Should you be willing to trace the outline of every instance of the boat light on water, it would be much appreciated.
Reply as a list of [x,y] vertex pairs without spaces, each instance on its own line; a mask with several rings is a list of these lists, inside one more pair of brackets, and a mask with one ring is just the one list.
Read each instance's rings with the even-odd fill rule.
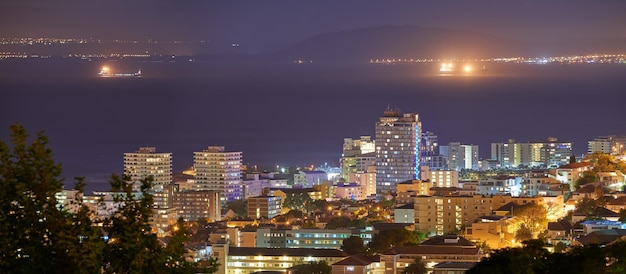
[[142,72],[141,69],[136,72],[132,73],[113,73],[109,67],[105,66],[104,66],[98,74],[98,76],[103,77],[137,77],[142,76]]

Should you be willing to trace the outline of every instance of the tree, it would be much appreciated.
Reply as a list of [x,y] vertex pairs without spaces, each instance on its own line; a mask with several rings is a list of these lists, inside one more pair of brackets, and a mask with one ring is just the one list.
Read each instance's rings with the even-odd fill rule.
[[0,273],[192,273],[192,269],[185,259],[183,242],[188,238],[183,232],[173,234],[171,245],[163,248],[152,233],[149,223],[152,213],[153,197],[149,192],[153,178],[149,177],[141,181],[141,193],[132,192],[132,185],[117,175],[112,175],[110,182],[113,191],[121,193],[114,197],[118,207],[111,217],[104,220],[101,227],[92,223],[91,217],[93,213],[81,200],[85,185],[84,178],[76,178],[75,191],[74,202],[68,206],[57,203],[56,194],[62,191],[61,167],[53,161],[51,150],[47,146],[47,137],[40,133],[27,145],[28,136],[22,126],[15,125],[11,127],[11,146],[0,140],[0,236]]
[[623,223],[624,222],[626,222],[626,209],[621,209],[619,213],[619,221]]
[[117,211],[109,218],[105,220],[103,227],[109,238],[109,242],[105,251],[108,271],[118,273],[141,272],[159,273],[165,265],[166,259],[163,255],[162,248],[155,235],[151,233],[149,222],[152,214],[153,198],[149,191],[152,184],[152,176],[141,180],[140,193],[133,193],[132,184],[127,183],[128,178],[122,179],[119,175],[112,174],[110,180],[112,191],[119,193],[114,195],[114,200],[118,205]]
[[405,229],[393,229],[389,230],[383,230],[374,235],[368,246],[371,251],[375,253],[384,251],[392,247],[398,246],[415,245],[419,244],[421,239],[421,235]]
[[406,267],[402,273],[405,274],[424,274],[428,273],[425,263],[423,262],[419,256],[414,259],[414,260],[410,265]]
[[296,265],[292,268],[295,270],[295,274],[331,274],[332,270],[332,267],[328,265],[329,264],[325,261],[312,261],[307,264],[304,264]]
[[593,183],[597,181],[597,172],[592,170],[590,171],[584,171],[582,177],[576,180],[574,184],[575,188],[575,189],[579,189],[582,186],[586,184]]
[[542,230],[547,226],[547,211],[545,207],[536,203],[528,203],[517,207],[512,210],[512,215],[517,217],[521,219],[524,224],[530,229],[531,233],[537,229]]
[[348,238],[344,239],[342,243],[341,250],[351,255],[358,254],[366,254],[367,252],[367,248],[364,244],[364,243],[363,239],[357,236],[351,236]]
[[230,201],[226,203],[225,208],[231,209],[232,210],[239,216],[247,216],[247,201],[242,199],[240,200],[236,200]]
[[321,200],[321,199],[313,201],[312,208],[314,210],[318,210],[324,212],[325,212],[329,211],[329,207],[331,207],[332,210],[332,204],[325,200]]
[[584,214],[588,217],[594,215],[596,211],[597,206],[597,201],[593,199],[585,197],[577,203],[576,207],[575,212]]
[[532,243],[522,248],[505,248],[496,250],[487,257],[484,258],[472,268],[465,273],[470,274],[475,274],[479,273],[483,274],[510,273],[516,274],[529,273],[547,273],[545,264],[546,262],[545,258],[550,254],[547,251],[533,242],[529,242]]
[[563,253],[567,248],[567,244],[561,241],[560,241],[555,245],[554,249],[556,253]]
[[524,223],[521,223],[515,233],[515,239],[519,242],[521,242],[532,239],[532,231],[528,225]]
[[165,267],[168,267],[168,272],[175,273],[195,273],[195,266],[185,256],[185,248],[184,244],[189,240],[189,228],[182,218],[179,218],[174,226],[170,230],[170,236],[168,244],[163,250],[163,254],[165,262]]
[[332,229],[349,227],[352,221],[349,217],[345,216],[338,216],[330,219],[328,221],[325,227],[327,229]]
[[475,244],[478,248],[480,248],[483,253],[486,254],[491,253],[491,248],[487,243],[486,241],[482,241]]
[[[82,234],[70,234],[71,229],[75,222],[83,221],[84,214],[79,215],[76,219],[68,212],[59,208],[54,194],[62,190],[61,165],[54,162],[51,149],[47,147],[49,139],[40,131],[29,143],[29,137],[23,126],[17,124],[10,126],[10,134],[11,146],[0,139],[0,236],[0,272],[7,273],[39,273],[61,271],[65,269],[79,269],[77,264],[83,262],[90,266],[94,266],[95,262],[85,262],[89,257],[79,256],[82,243],[81,238]],[[79,232],[87,226],[82,225],[72,232]]]
[[310,213],[310,208],[313,202],[311,198],[308,194],[303,192],[298,192],[300,193],[294,193],[288,194],[283,202],[283,206],[284,208],[295,209],[299,209],[306,213]]

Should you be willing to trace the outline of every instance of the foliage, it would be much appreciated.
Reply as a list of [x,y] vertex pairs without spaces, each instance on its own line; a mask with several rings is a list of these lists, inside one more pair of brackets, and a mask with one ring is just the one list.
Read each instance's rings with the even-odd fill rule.
[[114,200],[118,205],[117,212],[105,221],[103,227],[109,238],[109,242],[105,250],[105,254],[108,261],[107,270],[118,273],[124,273],[144,271],[148,270],[155,271],[165,264],[165,259],[162,255],[162,248],[155,235],[150,233],[151,229],[149,223],[152,212],[153,198],[149,191],[151,187],[152,180],[151,176],[140,181],[140,185],[141,197],[137,197],[138,194],[134,193],[132,184],[127,184],[128,178],[122,178],[114,173],[109,180],[113,191],[123,193],[114,195]]
[[283,207],[285,208],[302,210],[303,212],[308,213],[310,212],[310,208],[313,202],[312,198],[306,193],[302,192],[298,193],[294,193],[288,194],[283,202]]
[[415,231],[411,231],[404,229],[393,229],[391,230],[383,230],[374,235],[372,239],[368,245],[369,249],[374,253],[379,253],[396,246],[416,245],[420,243],[422,239],[423,234],[416,233]]
[[283,215],[284,217],[288,219],[295,218],[303,218],[304,215],[302,211],[295,209],[293,209]]
[[329,220],[324,228],[329,229],[344,228],[349,227],[352,220],[349,217],[345,216],[339,216],[329,219]]
[[582,177],[581,177],[575,181],[574,185],[575,187],[575,189],[579,189],[582,186],[587,184],[596,182],[597,180],[597,172],[592,170],[590,171],[584,171]]
[[521,223],[515,233],[515,239],[519,242],[521,242],[532,239],[532,232],[530,228],[527,224],[523,223]]
[[625,273],[626,269],[626,242],[622,240],[603,247],[593,245],[576,247],[565,253],[550,253],[543,249],[542,243],[532,241],[527,243],[525,247],[521,248],[508,248],[497,250],[489,257],[485,258],[474,267],[466,272],[467,274],[484,273]]
[[492,249],[491,248],[487,243],[486,241],[482,241],[475,244],[476,246],[482,250],[482,252],[486,254],[491,253]]
[[546,222],[546,217],[547,211],[545,207],[536,203],[528,203],[523,205],[513,208],[512,215],[517,217],[521,219],[522,221],[530,226],[534,226],[537,224],[541,225]]
[[247,216],[247,201],[242,199],[238,200],[236,200],[230,201],[226,203],[225,208],[233,210],[238,216],[243,216],[243,217]]
[[308,220],[304,222],[303,222],[301,226],[302,228],[307,229],[312,229],[317,228],[316,224],[314,220]]
[[165,261],[165,266],[169,268],[172,273],[194,273],[196,267],[190,262],[189,262],[185,256],[185,248],[184,243],[189,240],[189,230],[188,225],[184,222],[182,218],[179,218],[176,224],[170,230],[171,234],[167,246],[163,249],[163,253]]
[[554,247],[555,253],[563,253],[567,248],[567,244],[566,244],[563,242],[559,241]]
[[331,274],[332,270],[332,267],[328,265],[329,264],[325,261],[312,261],[307,264],[302,264],[293,266],[294,272],[296,274]]
[[622,222],[626,222],[626,209],[621,209],[619,213],[619,221]]
[[367,226],[367,222],[365,220],[361,219],[351,219],[350,217],[344,216],[337,216],[329,219],[325,227],[327,229],[348,228],[363,228]]
[[[29,136],[21,125],[11,125],[10,130],[11,145],[0,140],[0,236],[0,272],[29,273],[42,273],[48,271],[60,271],[61,267],[68,269],[76,269],[78,263],[85,259],[79,251],[81,243],[78,235],[69,233],[74,221],[73,216],[57,207],[56,193],[62,190],[62,181],[59,177],[61,173],[61,166],[54,162],[51,150],[47,147],[48,139],[41,131],[28,143]],[[89,229],[84,224],[80,223],[76,230]],[[84,215],[76,216],[76,222],[82,222]],[[73,254],[79,257],[70,257]]]
[[358,254],[366,254],[367,252],[367,248],[364,244],[364,243],[363,239],[357,236],[351,236],[348,238],[344,239],[342,243],[341,250],[351,255]]
[[[74,203],[68,206],[57,204],[56,194],[62,190],[61,167],[54,162],[51,150],[47,147],[48,139],[41,132],[28,144],[28,135],[21,125],[12,125],[11,130],[11,146],[0,139],[0,214],[0,273],[195,273],[197,266],[187,263],[184,257],[185,250],[183,244],[187,240],[186,229],[173,234],[169,245],[164,249],[152,233],[149,223],[152,214],[153,196],[147,191],[151,188],[152,178],[146,178],[141,181],[141,194],[133,193],[132,186],[127,180],[112,174],[110,182],[113,191],[121,193],[113,197],[118,207],[109,218],[102,221],[102,227],[93,224],[91,218],[94,212],[82,203],[82,195],[85,185],[84,178],[76,178],[75,190]],[[202,270],[216,272],[216,267]],[[209,260],[212,266],[216,265],[214,260]]]
[[325,200],[315,200],[312,205],[312,210],[318,210],[323,212],[328,211],[329,211],[328,208],[333,206],[332,205],[332,204]]
[[597,173],[598,172],[609,172],[618,170],[626,174],[626,163],[617,160],[611,155],[597,152],[587,156],[588,160],[593,164],[593,171]]
[[406,267],[402,273],[405,274],[424,274],[428,273],[425,263],[421,260],[421,256],[420,258],[419,256],[415,258],[413,262]]
[[540,246],[538,247],[534,245],[528,245],[523,248],[507,248],[495,250],[490,256],[485,258],[471,269],[466,272],[467,274],[484,273],[534,273],[545,273],[542,257],[543,259],[549,253]]

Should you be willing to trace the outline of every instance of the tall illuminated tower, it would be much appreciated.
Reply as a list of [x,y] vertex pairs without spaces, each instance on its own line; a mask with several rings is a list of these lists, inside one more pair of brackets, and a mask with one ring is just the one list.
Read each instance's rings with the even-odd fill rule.
[[135,183],[134,188],[139,188],[138,182],[149,176],[153,176],[153,185],[152,190],[159,192],[163,190],[163,186],[172,182],[172,153],[157,153],[155,147],[140,147],[140,149],[133,153],[124,153],[124,174],[130,178],[130,182]]
[[382,195],[395,191],[396,184],[407,180],[411,180],[419,178],[420,157],[420,142],[422,135],[422,128],[420,119],[418,114],[414,113],[401,114],[400,110],[388,108],[376,124],[375,129],[376,159],[376,180],[377,194]]
[[194,152],[195,185],[193,189],[200,190],[214,190],[222,193],[223,201],[231,201],[243,198],[241,169],[242,161],[242,152],[227,152],[223,146],[210,146],[201,152]]

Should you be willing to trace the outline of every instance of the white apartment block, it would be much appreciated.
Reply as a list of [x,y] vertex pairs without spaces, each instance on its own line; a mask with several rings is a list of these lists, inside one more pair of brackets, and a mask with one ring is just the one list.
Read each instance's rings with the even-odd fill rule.
[[163,186],[172,182],[172,153],[157,153],[155,147],[141,147],[135,153],[124,153],[124,175],[128,176],[130,180],[134,185],[135,190],[140,187],[139,182],[149,176],[153,176],[153,191],[159,192],[163,190]]
[[459,187],[459,176],[458,171],[454,170],[432,170],[427,166],[421,166],[421,180],[426,181],[426,180],[431,181],[434,187]]
[[223,201],[230,201],[244,198],[241,184],[242,180],[241,170],[242,160],[242,152],[227,152],[223,146],[210,146],[201,152],[194,152],[194,168],[196,172],[194,190],[214,190],[222,193]]

